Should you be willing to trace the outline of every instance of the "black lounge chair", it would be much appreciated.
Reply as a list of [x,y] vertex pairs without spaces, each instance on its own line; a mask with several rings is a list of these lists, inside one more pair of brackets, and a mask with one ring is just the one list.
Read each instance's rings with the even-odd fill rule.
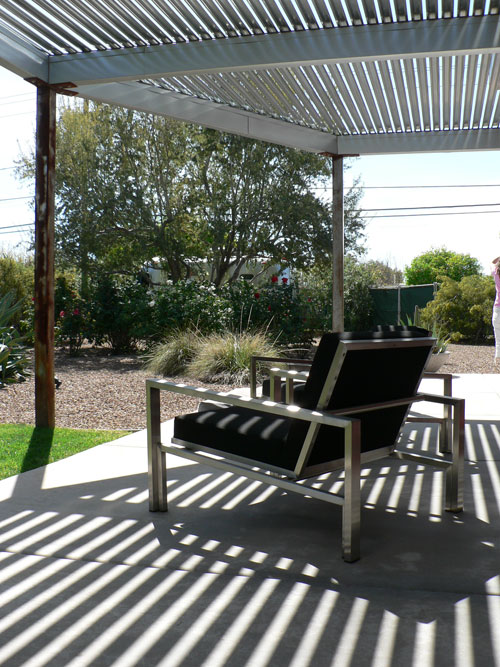
[[[323,335],[304,386],[302,406],[282,404],[267,400],[243,397],[237,394],[225,394],[155,379],[147,379],[149,494],[151,511],[167,511],[165,452],[167,452],[299,493],[343,505],[342,553],[346,562],[359,559],[360,523],[360,464],[390,455],[446,469],[446,510],[460,512],[463,507],[464,400],[443,396],[417,394],[417,389],[434,342],[430,337],[392,338],[343,333]],[[451,405],[453,409],[452,457],[424,456],[396,449],[397,440],[411,403],[424,400]],[[175,417],[172,444],[162,444],[160,434],[160,390],[167,390],[207,399],[223,402],[225,406]],[[317,489],[297,482],[339,468],[345,471],[343,496]]]

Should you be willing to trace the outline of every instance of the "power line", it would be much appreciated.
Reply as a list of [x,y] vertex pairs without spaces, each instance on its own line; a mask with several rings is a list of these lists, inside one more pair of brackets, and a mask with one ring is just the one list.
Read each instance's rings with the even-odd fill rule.
[[4,119],[7,118],[20,116],[25,115],[33,115],[34,117],[34,111],[29,111],[31,112],[25,112],[1,116],[0,115],[0,119]]
[[[498,184],[467,184],[459,185],[461,184],[445,185],[412,185],[366,186],[345,186],[343,190],[347,191],[355,189],[361,190],[382,189],[380,190],[393,189],[436,189],[459,188],[479,188],[500,187],[500,183]],[[309,189],[324,190],[331,190],[331,185],[324,186],[314,186]]]
[[25,227],[32,226],[35,224],[32,222],[30,223],[20,223],[7,226],[2,226],[1,225],[0,230],[13,229],[11,228]]
[[362,218],[366,217],[373,221],[374,220],[389,218],[417,217],[435,216],[458,215],[474,215],[491,214],[495,214],[500,216],[500,210],[495,211],[478,211],[471,213],[466,211],[460,212],[430,213],[403,214],[399,215],[395,214],[376,216],[365,216],[361,215]]
[[370,212],[385,211],[410,210],[444,209],[457,208],[471,208],[489,206],[500,206],[500,203],[487,203],[485,204],[471,204],[449,205],[421,206],[405,207],[383,208],[374,208],[372,209],[364,208],[361,210]]
[[500,187],[500,184],[464,184],[462,185],[455,184],[451,185],[410,185],[388,186],[354,186],[343,188],[346,189],[401,189],[444,188],[468,188],[491,187]]
[[29,196],[23,196],[7,198],[0,198],[0,202],[12,201],[17,200],[29,199],[33,199],[33,196],[31,195]]

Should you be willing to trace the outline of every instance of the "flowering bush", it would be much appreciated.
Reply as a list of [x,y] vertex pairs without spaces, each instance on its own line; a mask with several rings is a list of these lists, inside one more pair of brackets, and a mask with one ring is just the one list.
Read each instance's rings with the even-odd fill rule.
[[114,353],[122,353],[136,350],[140,342],[146,340],[151,336],[154,311],[151,301],[151,290],[135,278],[115,276],[103,274],[98,276],[91,288],[90,304],[88,304],[90,325],[89,339],[98,344],[109,344]]
[[80,350],[84,340],[87,335],[88,314],[85,314],[85,306],[77,291],[76,282],[74,277],[66,275],[61,275],[56,278],[55,292],[55,331],[57,343],[63,346],[67,346],[71,356],[76,356]]

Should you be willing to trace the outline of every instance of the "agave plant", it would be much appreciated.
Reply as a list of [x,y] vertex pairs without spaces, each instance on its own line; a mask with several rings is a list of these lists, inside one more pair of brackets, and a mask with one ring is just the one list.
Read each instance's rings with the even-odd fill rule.
[[0,388],[13,383],[23,381],[27,378],[29,374],[27,368],[29,361],[23,342],[23,337],[19,335],[16,329],[9,324],[14,314],[18,312],[22,307],[22,302],[14,302],[14,292],[9,292],[0,298]]

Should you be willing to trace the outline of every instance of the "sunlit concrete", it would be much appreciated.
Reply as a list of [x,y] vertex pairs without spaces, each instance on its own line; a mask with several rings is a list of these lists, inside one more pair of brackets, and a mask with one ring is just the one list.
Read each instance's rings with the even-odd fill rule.
[[[500,375],[455,376],[453,394],[467,398],[465,513],[454,515],[443,511],[443,473],[398,460],[380,460],[363,468],[362,559],[349,565],[340,558],[341,509],[176,458],[168,457],[169,513],[148,512],[145,437],[143,431],[0,483],[0,665],[74,665],[165,665],[212,666],[316,665],[500,666]],[[434,449],[437,441],[437,424],[407,424],[404,435],[413,449]],[[342,475],[326,475],[310,482],[325,488],[342,486]],[[440,389],[435,380],[421,387],[436,394]],[[163,426],[165,439],[171,430],[171,422]]]

